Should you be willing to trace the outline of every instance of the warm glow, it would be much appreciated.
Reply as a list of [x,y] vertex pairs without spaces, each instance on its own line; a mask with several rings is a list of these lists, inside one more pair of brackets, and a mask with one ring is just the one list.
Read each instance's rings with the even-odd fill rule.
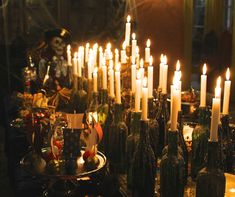
[[134,32],[132,35],[132,39],[135,40],[136,38],[136,34]]
[[162,53],[160,57],[160,62],[163,63],[164,59],[164,55]]
[[220,89],[221,81],[221,77],[220,75],[217,79],[216,87],[219,87]]
[[231,69],[227,68],[226,75],[226,80],[229,80],[230,78],[230,70]]
[[74,58],[77,58],[78,56],[78,52],[74,52]]
[[111,43],[107,43],[106,48],[110,50],[111,48]]
[[103,49],[101,45],[99,48],[99,52],[102,53],[103,51]]
[[93,46],[93,48],[97,49],[98,48],[98,44],[96,42]]
[[115,54],[118,54],[119,52],[117,48],[115,50]]
[[151,43],[149,38],[146,43],[146,45],[149,49]]
[[164,55],[163,62],[166,66],[167,63],[167,57],[168,56]]
[[67,45],[67,51],[70,51],[71,49],[71,45]]
[[94,75],[95,74],[98,72],[98,68],[96,66],[93,71]]
[[120,61],[115,67],[116,72],[120,72],[120,70],[121,66]]
[[144,77],[143,82],[143,87],[146,88],[147,88],[147,77]]
[[228,190],[232,193],[235,193],[235,188],[232,188]]
[[136,76],[137,80],[141,79],[141,71],[139,69],[136,74]]
[[176,71],[180,71],[180,62],[181,61],[177,60],[176,67]]
[[136,54],[139,54],[139,48],[140,47],[136,46]]
[[110,50],[109,57],[111,59],[113,59],[113,54]]
[[128,15],[127,18],[127,22],[129,23],[131,19],[130,15]]
[[205,75],[207,71],[207,67],[205,63],[204,62],[203,69],[203,75]]
[[86,48],[89,48],[90,44],[88,43],[86,43]]
[[109,69],[112,70],[113,68],[113,60],[110,60],[109,63]]
[[217,79],[217,82],[215,90],[215,98],[220,98],[221,88],[220,90],[221,79],[220,75]]
[[126,45],[125,40],[122,45],[123,50],[125,50],[126,49]]
[[140,67],[143,68],[144,64],[144,62],[142,58],[140,60]]
[[154,57],[150,56],[149,61],[149,65],[152,66],[153,62],[153,58]]
[[135,63],[135,57],[132,57],[131,59],[133,66]]

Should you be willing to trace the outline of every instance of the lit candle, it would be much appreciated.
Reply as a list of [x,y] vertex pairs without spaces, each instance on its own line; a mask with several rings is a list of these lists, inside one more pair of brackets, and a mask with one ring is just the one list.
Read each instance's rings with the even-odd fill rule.
[[170,105],[172,105],[171,116],[171,129],[172,131],[176,131],[177,129],[177,124],[178,114],[179,104],[180,92],[178,88],[179,87],[178,80],[178,78],[177,80],[175,76],[174,84],[172,90],[173,91],[171,100],[172,104]]
[[163,72],[164,60],[164,56],[165,55],[161,54],[160,59],[159,74],[159,88],[162,89],[162,78]]
[[175,70],[174,74],[178,82],[178,88],[180,92],[179,100],[178,105],[179,103],[178,110],[181,111],[181,92],[182,86],[181,75],[180,66],[180,62],[181,61],[177,60],[176,67],[176,72]]
[[125,41],[127,46],[131,45],[130,44],[130,39],[131,27],[131,23],[130,22],[131,18],[129,14],[127,17],[126,27],[125,36]]
[[121,67],[120,63],[116,66],[115,73],[115,85],[116,89],[115,87],[116,91],[116,102],[117,104],[121,104],[121,97],[120,82],[120,67]]
[[153,96],[153,65],[152,67],[153,59],[151,55],[150,58],[148,69],[148,98],[152,98]]
[[93,72],[93,92],[97,92],[98,88],[97,90],[97,75],[98,69],[96,66]]
[[148,63],[149,63],[150,53],[150,43],[151,45],[150,40],[149,38],[146,43],[145,54],[145,62]]
[[105,53],[105,58],[106,60],[110,60],[111,58],[111,46],[112,48],[111,43],[107,43]]
[[165,54],[164,59],[163,73],[162,80],[162,92],[163,94],[167,94],[167,81],[168,71],[167,58]]
[[93,64],[93,53],[92,49],[89,50],[88,65],[88,79],[91,80],[92,78]]
[[78,69],[77,71],[78,67],[78,57],[77,59],[78,53],[76,52],[74,53],[73,62],[73,74],[77,76],[78,72]]
[[99,66],[101,69],[103,58],[103,49],[100,45],[99,50]]
[[210,137],[210,141],[218,141],[218,126],[220,118],[220,87],[218,85],[220,85],[220,82],[218,81],[222,80],[218,78],[217,80],[217,87],[215,89],[215,98],[212,99],[212,109],[211,124]]
[[200,97],[200,107],[205,107],[206,105],[206,97],[207,81],[207,76],[206,74],[207,68],[205,63],[203,66],[203,74],[201,76],[201,82]]
[[113,61],[110,62],[109,71],[109,93],[110,97],[114,98],[112,97],[116,96],[114,94],[114,74],[113,65]]
[[140,110],[140,97],[141,91],[140,93],[141,89],[141,73],[139,69],[137,72],[136,80],[136,84],[135,99],[135,112],[139,112]]
[[96,42],[93,46],[93,50],[94,62],[94,66],[97,66],[97,55],[98,45]]
[[69,44],[67,47],[67,60],[68,66],[72,66],[71,57],[71,47]]
[[139,48],[140,47],[136,46],[136,65],[138,69],[139,67],[139,59],[140,57],[139,52]]
[[117,49],[115,49],[115,65],[114,63],[115,67],[118,63],[119,61],[119,50]]
[[88,43],[86,43],[85,54],[85,62],[88,62],[89,54],[89,50],[90,44]]
[[223,106],[223,114],[227,114],[229,113],[229,109],[230,93],[231,84],[230,77],[230,72],[229,68],[227,68],[226,75],[226,81],[224,83],[224,91]]
[[135,89],[136,77],[136,65],[133,59],[132,58],[131,72],[131,83],[132,93],[135,93]]
[[126,44],[124,41],[122,47],[123,49],[121,51],[121,63],[123,64],[127,63],[126,58]]
[[136,48],[137,44],[136,35],[134,32],[132,35],[132,57],[135,61],[136,53]]
[[141,115],[142,120],[148,120],[148,115],[147,117],[148,113],[148,88],[147,83],[147,79],[146,76],[143,80],[142,95],[142,117]]
[[106,65],[103,65],[102,68],[102,87],[103,89],[107,89],[107,69]]

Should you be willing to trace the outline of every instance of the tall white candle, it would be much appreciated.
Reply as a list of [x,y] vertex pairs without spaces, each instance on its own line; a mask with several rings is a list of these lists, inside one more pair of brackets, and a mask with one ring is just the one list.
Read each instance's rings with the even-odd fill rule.
[[149,38],[146,43],[145,54],[145,62],[148,63],[149,63],[150,53],[150,43],[151,45],[150,40]]
[[179,104],[178,104],[180,92],[174,85],[173,92],[171,100],[172,104],[171,119],[171,127],[170,127],[172,131],[176,131],[177,130],[177,126],[178,112],[178,108]]
[[207,81],[207,76],[206,74],[207,68],[205,63],[203,66],[203,74],[201,76],[201,82],[200,97],[200,107],[205,107],[206,105],[206,97]]
[[126,58],[126,44],[127,43],[123,42],[121,53],[121,63],[123,64],[127,63]]
[[230,77],[230,72],[229,68],[227,68],[226,75],[226,81],[224,83],[224,91],[223,106],[223,114],[225,114],[225,115],[229,113],[229,109],[230,93],[231,84]]
[[132,93],[135,93],[136,87],[135,89],[136,81],[136,66],[133,62],[132,64],[131,69],[131,83]]
[[78,53],[76,52],[74,53],[73,62],[73,74],[77,76],[78,72],[78,69],[77,71],[78,67],[78,57],[77,59]]
[[85,52],[85,61],[87,64],[89,57],[89,52],[90,44],[88,43],[86,43]]
[[97,86],[97,75],[98,69],[96,66],[93,72],[93,92],[97,92],[98,91]]
[[158,86],[161,90],[162,88],[162,78],[163,72],[164,60],[164,56],[165,55],[161,54],[160,59],[159,74],[159,86]]
[[139,47],[137,45],[136,50],[136,65],[138,69],[139,67],[139,62],[140,58],[139,51]]
[[136,48],[137,44],[136,35],[134,32],[132,35],[132,57],[135,61],[136,53]]
[[103,56],[103,49],[100,45],[99,50],[99,66],[101,69],[102,63],[104,54]]
[[131,18],[129,14],[127,17],[126,27],[125,32],[125,41],[127,46],[131,45],[130,44],[130,40],[131,28],[131,23],[130,22]]
[[88,60],[88,79],[90,79],[91,81],[92,77],[93,65],[93,53],[92,49],[89,50],[89,54],[88,57],[89,55]]
[[115,49],[115,65],[114,63],[115,67],[118,63],[119,61],[119,50],[117,49]]
[[121,104],[121,97],[120,82],[120,69],[121,65],[119,63],[116,67],[115,72],[115,82],[116,96],[116,102],[117,104]]
[[153,96],[153,65],[152,67],[153,59],[151,55],[150,58],[148,69],[148,98],[152,98]]
[[114,73],[113,66],[113,62],[110,63],[109,72],[109,93],[110,97],[114,98],[115,97],[114,90]]
[[98,49],[98,45],[96,42],[93,46],[93,50],[94,62],[94,66],[97,66],[97,55]]
[[139,112],[140,110],[140,102],[141,86],[141,74],[139,69],[137,72],[136,80],[136,84],[135,99],[135,112]]
[[103,65],[102,68],[102,89],[107,89],[107,69],[106,65]]
[[142,95],[142,117],[141,115],[142,120],[148,120],[148,88],[147,84],[147,80],[146,76],[143,80]]
[[163,94],[167,94],[167,83],[168,69],[167,61],[167,57],[165,55],[165,63],[163,67],[163,71],[162,82],[162,92]]
[[67,60],[68,66],[72,66],[71,57],[71,47],[69,44],[67,47]]
[[210,136],[210,141],[218,141],[218,126],[220,119],[220,90],[218,86],[219,82],[218,83],[219,77],[217,80],[217,88],[215,88],[215,98],[212,99],[212,114],[211,119]]

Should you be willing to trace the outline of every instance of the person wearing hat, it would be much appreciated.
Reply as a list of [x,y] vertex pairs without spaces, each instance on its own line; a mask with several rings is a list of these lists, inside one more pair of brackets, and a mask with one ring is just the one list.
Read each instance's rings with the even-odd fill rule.
[[40,53],[39,57],[40,57],[38,69],[38,76],[42,87],[46,89],[47,90],[52,91],[52,93],[59,90],[64,87],[69,87],[69,72],[67,64],[66,55],[66,45],[70,43],[70,33],[66,30],[62,28],[60,29],[55,29],[49,30],[44,33],[44,40],[40,47]]

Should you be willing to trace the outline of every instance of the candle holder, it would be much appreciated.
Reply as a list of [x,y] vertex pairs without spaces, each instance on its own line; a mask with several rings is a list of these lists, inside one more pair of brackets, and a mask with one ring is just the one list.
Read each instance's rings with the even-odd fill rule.
[[136,150],[134,154],[133,162],[132,175],[132,196],[154,196],[155,185],[156,167],[156,159],[150,144],[149,135],[149,121],[144,120],[140,120],[140,136],[139,143]]
[[224,171],[227,172],[233,172],[233,145],[231,137],[229,122],[230,122],[230,116],[228,115],[222,115],[221,118],[221,130],[222,128],[221,135],[221,143],[222,161],[222,166]]
[[209,131],[210,125],[209,127],[211,113],[209,109],[206,107],[200,107],[199,110],[199,118],[198,123],[194,129],[192,133],[192,149],[191,168],[191,175],[192,179],[196,179],[198,173],[204,166],[205,168],[206,163],[205,159],[207,154],[207,146],[209,137],[210,129]]
[[123,119],[123,108],[122,104],[119,104],[115,103],[114,108],[114,112],[113,121],[110,127],[109,134],[109,146],[108,144],[109,149],[110,171],[115,174],[118,173],[124,173],[126,170],[126,141],[128,133],[128,129]]
[[206,167],[201,170],[200,171],[197,178],[196,187],[196,197],[207,196],[219,197],[223,197],[225,193],[225,178],[224,174],[219,168],[219,144],[218,142],[208,141],[208,154],[207,163]]
[[159,139],[158,143],[159,145],[159,149],[158,156],[160,156],[164,147],[167,143],[167,122],[169,119],[169,115],[167,103],[167,95],[160,92],[159,91],[159,95],[158,100],[159,98],[158,105],[158,110],[156,116],[157,122],[158,120],[159,130]]
[[168,149],[167,154],[164,154],[161,160],[160,167],[160,193],[161,197],[168,197],[172,196],[179,197],[183,197],[184,189],[184,181],[185,175],[184,171],[185,169],[184,160],[181,154],[179,154],[178,137],[178,131],[171,131],[169,128],[168,135]]
[[130,133],[128,137],[127,138],[127,186],[130,190],[132,187],[132,174],[133,162],[133,158],[138,142],[139,144],[140,130],[140,126],[141,112],[133,112],[132,111],[131,116]]

